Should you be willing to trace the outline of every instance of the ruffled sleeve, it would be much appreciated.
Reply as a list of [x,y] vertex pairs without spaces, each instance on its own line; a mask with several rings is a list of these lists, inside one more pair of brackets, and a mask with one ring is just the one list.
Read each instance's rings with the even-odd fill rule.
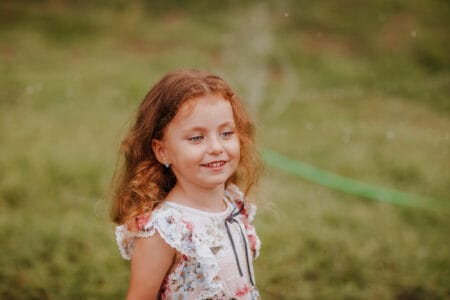
[[116,227],[116,238],[120,252],[123,258],[129,260],[132,258],[133,253],[135,246],[136,238],[144,238],[153,236],[156,230],[167,244],[179,251],[187,256],[194,256],[194,248],[188,246],[192,244],[192,231],[187,224],[176,211],[164,209],[158,209],[149,214],[142,215],[132,220],[134,221]]
[[219,267],[216,260],[211,250],[206,243],[193,233],[195,224],[187,219],[178,211],[164,205],[160,208],[155,210],[150,214],[144,215],[137,218],[132,222],[125,224],[116,227],[116,238],[121,255],[124,259],[131,260],[137,239],[153,236],[156,230],[165,242],[182,254],[193,259],[198,262],[196,273],[201,279],[196,282],[196,287],[200,292],[201,298],[208,298],[220,292],[224,288],[218,276]]
[[[257,211],[256,205],[245,202],[245,199],[243,194],[237,186],[231,183],[226,190],[226,195],[232,199],[238,207],[241,212],[242,221],[246,230],[247,236],[253,256],[253,258],[257,258],[259,255],[261,245],[261,241],[257,235],[255,227],[252,223]],[[243,205],[245,207],[242,209],[241,209]]]

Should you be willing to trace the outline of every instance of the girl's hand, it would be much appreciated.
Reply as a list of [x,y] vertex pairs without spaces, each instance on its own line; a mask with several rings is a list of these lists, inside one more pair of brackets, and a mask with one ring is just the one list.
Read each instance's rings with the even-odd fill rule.
[[157,230],[153,236],[146,238],[140,238],[136,240],[136,244],[132,258],[131,265],[130,283],[127,298],[128,300],[151,299],[157,299],[162,283],[166,275],[173,263],[176,254],[176,250],[168,245],[161,237]]

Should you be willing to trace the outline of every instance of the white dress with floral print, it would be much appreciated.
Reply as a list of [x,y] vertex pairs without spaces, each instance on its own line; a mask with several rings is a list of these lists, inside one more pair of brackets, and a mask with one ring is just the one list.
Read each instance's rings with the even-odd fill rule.
[[260,242],[251,223],[257,208],[251,204],[245,204],[242,192],[234,185],[229,185],[225,191],[227,207],[225,211],[217,213],[207,212],[172,202],[166,201],[149,215],[137,217],[134,224],[124,224],[116,227],[116,237],[122,257],[126,259],[131,259],[135,245],[136,238],[145,238],[153,235],[156,229],[167,244],[176,249],[181,258],[178,263],[166,277],[163,282],[160,293],[160,299],[259,299],[259,294],[254,282],[254,276],[252,260],[259,255]]

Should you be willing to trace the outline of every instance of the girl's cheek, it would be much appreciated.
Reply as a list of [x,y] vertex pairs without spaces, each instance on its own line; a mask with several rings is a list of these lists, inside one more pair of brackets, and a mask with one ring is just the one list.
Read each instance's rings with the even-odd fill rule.
[[238,151],[240,151],[240,142],[238,138],[237,138],[234,140],[235,148],[237,148]]
[[224,148],[225,148],[229,151],[233,151],[234,152],[239,151],[240,146],[239,141],[233,140],[229,140],[222,144]]

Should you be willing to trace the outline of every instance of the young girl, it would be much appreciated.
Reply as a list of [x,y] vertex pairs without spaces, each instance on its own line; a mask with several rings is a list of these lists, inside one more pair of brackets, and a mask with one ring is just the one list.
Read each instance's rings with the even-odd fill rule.
[[117,224],[116,237],[123,258],[132,260],[128,299],[258,299],[252,260],[258,256],[260,242],[251,223],[255,213],[255,207],[245,201],[244,196],[256,182],[259,174],[260,166],[253,139],[253,125],[237,96],[221,77],[197,70],[187,70],[167,74],[148,93],[139,107],[135,123],[122,144],[124,164],[119,176],[112,209],[113,219]]

